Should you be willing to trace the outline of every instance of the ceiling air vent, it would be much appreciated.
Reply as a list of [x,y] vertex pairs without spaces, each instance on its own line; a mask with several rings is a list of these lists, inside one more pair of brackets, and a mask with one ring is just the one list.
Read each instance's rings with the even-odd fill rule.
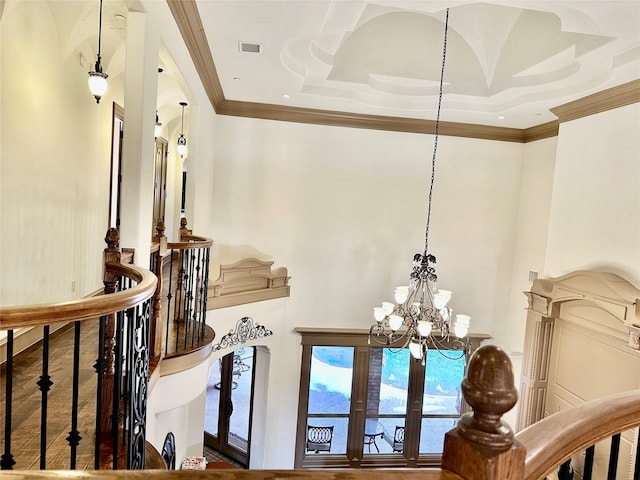
[[241,52],[254,53],[261,53],[262,49],[262,44],[259,44],[247,42],[239,42],[239,49]]

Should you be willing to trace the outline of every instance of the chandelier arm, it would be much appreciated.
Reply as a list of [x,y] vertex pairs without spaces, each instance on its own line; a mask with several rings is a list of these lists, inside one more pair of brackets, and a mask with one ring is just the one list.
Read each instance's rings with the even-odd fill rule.
[[424,255],[427,256],[428,248],[428,243],[429,229],[431,213],[433,190],[435,178],[435,169],[437,148],[438,144],[440,116],[443,92],[444,74],[447,44],[448,28],[449,8],[447,8],[446,13],[443,46],[442,62],[441,66],[437,112],[435,125],[434,146],[432,158],[431,175],[428,200],[427,215],[425,234],[425,242]]

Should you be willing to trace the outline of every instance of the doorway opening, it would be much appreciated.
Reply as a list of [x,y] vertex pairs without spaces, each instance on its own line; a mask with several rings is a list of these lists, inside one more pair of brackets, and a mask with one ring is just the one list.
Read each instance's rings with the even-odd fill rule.
[[226,355],[214,362],[209,371],[206,398],[204,444],[237,462],[245,468],[249,466],[251,435],[252,412],[254,392],[256,351],[255,347],[244,347]]

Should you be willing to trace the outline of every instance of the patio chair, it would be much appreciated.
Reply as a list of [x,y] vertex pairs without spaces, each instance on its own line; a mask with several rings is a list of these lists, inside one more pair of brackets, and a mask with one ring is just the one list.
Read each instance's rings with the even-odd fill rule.
[[396,426],[395,429],[392,448],[394,453],[398,452],[402,453],[404,440],[405,428],[404,426]]
[[334,426],[315,426],[307,425],[307,431],[306,452],[313,451],[316,453],[323,451],[330,452]]

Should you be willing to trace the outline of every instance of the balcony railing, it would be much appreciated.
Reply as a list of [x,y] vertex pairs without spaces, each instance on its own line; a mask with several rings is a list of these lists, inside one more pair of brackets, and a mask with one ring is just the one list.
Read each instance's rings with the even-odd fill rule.
[[157,234],[152,245],[150,267],[160,280],[155,295],[153,331],[156,335],[153,348],[153,356],[171,357],[191,352],[211,343],[214,337],[214,331],[206,325],[207,298],[209,278],[210,251],[213,241],[208,238],[194,235],[186,227],[186,220],[182,219],[179,242],[168,242],[164,234],[164,224],[161,220],[156,227]]
[[[56,456],[54,464],[56,468],[119,468],[144,469],[146,448],[145,435],[147,385],[149,370],[149,331],[152,308],[152,297],[156,287],[156,277],[149,271],[121,263],[117,230],[110,229],[106,236],[107,247],[104,251],[104,295],[62,303],[0,308],[0,330],[7,332],[6,357],[2,370],[4,393],[0,406],[4,413],[4,450],[0,462],[1,469],[28,468],[30,459],[14,455],[12,439],[21,428],[19,452],[34,452],[41,470],[50,467],[48,453],[56,443],[67,442],[68,460],[63,467],[59,462],[64,445],[55,446]],[[23,328],[42,329],[40,372],[35,379],[14,365],[14,331]],[[73,344],[67,356],[69,369],[50,370],[53,358],[62,354],[61,350],[49,349],[53,330],[68,323],[73,329]],[[69,429],[67,439],[51,439],[47,432],[67,424]],[[82,349],[91,351],[94,356],[93,372],[86,362],[86,352],[81,352],[81,338]],[[34,410],[33,397],[39,397],[39,407]],[[25,445],[25,437],[39,445]],[[39,420],[34,419],[34,411],[39,413]],[[92,338],[91,346],[85,338]]]

